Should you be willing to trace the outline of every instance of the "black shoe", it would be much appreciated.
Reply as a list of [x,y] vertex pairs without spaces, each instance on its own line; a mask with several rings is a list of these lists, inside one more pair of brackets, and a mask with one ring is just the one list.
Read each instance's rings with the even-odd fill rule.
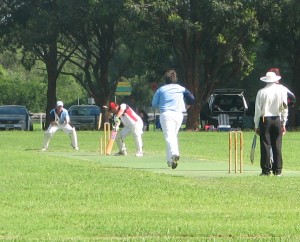
[[172,169],[176,169],[178,164],[177,161],[178,161],[180,157],[177,155],[173,155],[171,159],[172,159],[172,164],[171,162]]
[[274,176],[281,176],[281,171],[275,171],[273,172]]
[[270,173],[263,173],[263,172],[258,176],[270,176]]
[[172,165],[172,169],[176,169],[178,164],[178,163],[173,162]]

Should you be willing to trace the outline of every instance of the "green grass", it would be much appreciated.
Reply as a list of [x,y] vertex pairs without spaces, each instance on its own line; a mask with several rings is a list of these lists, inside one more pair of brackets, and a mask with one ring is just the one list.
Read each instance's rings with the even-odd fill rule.
[[134,157],[134,143],[131,137],[126,138],[128,157],[101,156],[99,152],[99,137],[104,133],[96,131],[84,131],[78,132],[80,151],[76,152],[71,149],[69,137],[59,131],[51,140],[49,151],[45,152],[40,151],[43,135],[43,131],[24,132],[12,131],[1,132],[0,149],[0,240],[11,241],[298,241],[300,237],[300,197],[299,193],[300,181],[299,147],[300,141],[298,132],[289,132],[284,138],[283,152],[284,158],[283,177],[259,177],[259,144],[256,150],[256,161],[253,165],[248,161],[253,132],[244,132],[244,174],[228,174],[228,132],[179,132],[181,157],[178,169],[172,170],[166,167],[164,139],[161,132],[147,132],[143,135],[145,156],[141,158]]

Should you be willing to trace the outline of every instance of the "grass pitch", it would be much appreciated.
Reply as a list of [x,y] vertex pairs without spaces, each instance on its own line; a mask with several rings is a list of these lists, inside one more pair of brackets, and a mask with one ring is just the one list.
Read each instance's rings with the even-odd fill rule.
[[255,153],[256,162],[251,165],[249,159],[250,149],[253,133],[244,133],[244,174],[228,174],[228,132],[180,132],[179,137],[181,156],[178,167],[175,171],[167,167],[165,157],[165,143],[161,132],[146,132],[143,136],[145,157],[134,157],[134,144],[131,136],[126,139],[129,154],[125,157],[101,156],[99,149],[101,132],[78,132],[80,151],[72,151],[69,138],[61,132],[56,134],[51,141],[49,151],[45,152],[40,151],[43,135],[39,130],[32,132],[1,132],[0,149],[0,193],[0,240],[13,241],[246,241],[298,241],[300,237],[299,217],[300,213],[299,176],[300,165],[298,161],[299,132],[288,133],[284,138],[283,150],[284,168],[282,177],[259,177],[259,144]]

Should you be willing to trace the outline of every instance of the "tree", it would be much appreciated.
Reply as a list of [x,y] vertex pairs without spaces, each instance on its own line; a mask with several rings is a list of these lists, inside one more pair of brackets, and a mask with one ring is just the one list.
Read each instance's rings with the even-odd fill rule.
[[199,116],[202,101],[211,91],[215,86],[225,82],[234,77],[237,78],[249,73],[253,56],[252,49],[256,42],[258,26],[252,2],[239,0],[221,1],[200,1],[196,0],[182,1],[162,1],[148,1],[148,4],[143,4],[143,1],[132,1],[127,5],[136,15],[141,24],[137,27],[147,28],[154,41],[154,45],[163,40],[164,42],[172,47],[181,66],[176,66],[184,75],[185,86],[192,91],[196,99],[196,103],[188,112],[188,117],[187,124],[188,128],[197,128]]
[[[20,60],[20,54],[16,54],[6,51],[0,55],[0,104],[9,104],[24,105],[32,112],[44,112],[47,104],[46,96],[47,88],[47,74],[43,67],[45,66],[41,61],[37,61],[33,68],[29,71],[25,69]],[[87,102],[87,96],[85,91],[73,78],[66,76],[60,76],[59,81],[57,84],[57,98],[64,101],[66,107],[75,104],[77,104],[78,100],[82,103]],[[65,68],[69,68],[67,65]]]
[[[297,104],[294,110],[298,110],[300,102],[299,98],[300,96],[300,87],[299,83],[300,71],[300,2],[295,0],[281,0],[277,1],[273,0],[266,0],[264,1],[257,1],[257,10],[262,32],[260,34],[264,41],[266,46],[265,56],[268,60],[269,64],[280,68],[283,76],[283,80],[288,83],[290,81],[290,86],[297,98]],[[294,128],[296,124],[295,119],[295,112],[293,115],[288,118]]]
[[64,74],[73,76],[87,91],[94,99],[96,104],[101,107],[107,104],[113,94],[118,81],[124,72],[121,67],[121,62],[115,69],[110,70],[109,65],[115,53],[118,38],[117,34],[123,9],[123,1],[109,1],[105,0],[99,1],[75,1],[73,0],[64,2],[69,5],[72,1],[72,7],[64,13],[68,18],[73,20],[66,32],[66,37],[70,44],[78,47],[75,53],[69,61],[78,69],[73,72],[69,72],[65,71]]
[[50,0],[46,1],[42,0],[36,1],[27,0],[29,1],[15,0],[16,1],[3,0],[0,15],[1,22],[0,23],[1,44],[6,48],[17,49],[22,48],[23,52],[23,64],[29,69],[33,66],[36,60],[40,60],[44,63],[48,75],[47,82],[47,90],[46,127],[49,123],[49,111],[55,106],[56,98],[56,90],[57,80],[62,69],[67,61],[73,53],[77,46],[64,46],[64,48],[60,48],[64,42],[63,40],[62,29],[64,25],[62,16],[64,16],[63,8],[61,8],[63,1],[52,1]]

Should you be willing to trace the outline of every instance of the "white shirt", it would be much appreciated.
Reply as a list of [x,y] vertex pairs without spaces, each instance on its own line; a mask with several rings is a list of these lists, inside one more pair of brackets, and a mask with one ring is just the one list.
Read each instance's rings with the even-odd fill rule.
[[275,83],[271,83],[266,85],[267,86],[259,90],[256,97],[255,108],[255,114],[254,118],[255,128],[259,128],[259,121],[260,117],[264,117],[279,116],[282,124],[285,125],[287,120],[288,115],[287,98],[287,88],[282,85],[280,85]]
[[124,112],[120,117],[124,125],[125,126],[130,127],[134,126],[137,122],[141,122],[142,124],[142,120],[140,116],[135,112],[127,105],[124,103],[123,102],[120,106],[120,109],[124,111]]

